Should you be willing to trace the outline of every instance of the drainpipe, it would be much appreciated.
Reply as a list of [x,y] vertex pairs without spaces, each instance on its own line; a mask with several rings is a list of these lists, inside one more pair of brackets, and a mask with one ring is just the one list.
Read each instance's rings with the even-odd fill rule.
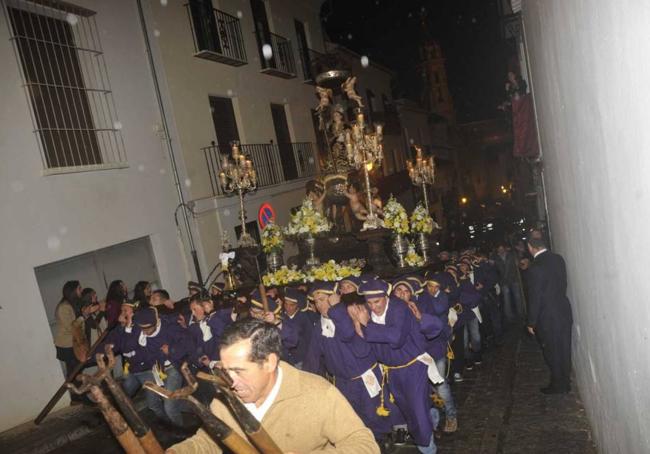
[[182,209],[183,220],[187,234],[188,242],[196,273],[197,281],[202,284],[203,280],[193,237],[181,184],[172,141],[170,136],[168,123],[165,110],[160,87],[151,48],[146,21],[142,6],[141,0],[136,0],[139,16],[144,38],[151,73],[162,122],[168,150],[175,188],[176,188],[179,204]]

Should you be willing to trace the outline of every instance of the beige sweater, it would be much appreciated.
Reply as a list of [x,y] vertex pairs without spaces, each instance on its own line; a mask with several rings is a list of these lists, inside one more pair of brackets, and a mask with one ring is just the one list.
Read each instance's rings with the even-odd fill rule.
[[63,348],[71,348],[73,345],[72,324],[76,318],[75,312],[73,307],[69,302],[64,300],[58,304],[55,310],[56,325],[54,337],[54,342],[55,346]]
[[[312,452],[350,454],[379,454],[380,450],[370,430],[366,428],[343,395],[333,386],[321,377],[299,370],[284,362],[280,362],[283,376],[277,397],[263,418],[262,425],[283,452],[293,452],[301,454],[307,454]],[[192,437],[170,448],[169,452],[180,454],[192,453],[199,454],[220,454],[223,450],[201,429]],[[212,412],[240,434],[245,435],[230,412],[222,402],[215,399],[211,405]]]

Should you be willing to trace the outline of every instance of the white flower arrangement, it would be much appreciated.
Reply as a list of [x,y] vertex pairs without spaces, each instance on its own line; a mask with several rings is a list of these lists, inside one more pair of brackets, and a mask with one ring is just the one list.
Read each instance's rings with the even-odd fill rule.
[[300,208],[296,213],[292,215],[289,223],[285,229],[285,234],[289,236],[306,235],[314,235],[330,231],[331,226],[328,220],[319,211],[314,208],[312,200],[307,197],[303,202]]
[[398,234],[409,234],[409,219],[405,208],[391,196],[384,209],[384,219],[383,223],[385,227],[392,230]]
[[432,218],[429,214],[426,209],[422,204],[418,204],[414,210],[411,215],[410,222],[411,231],[415,233],[421,233],[430,234],[433,230],[435,223]]
[[261,238],[262,248],[265,253],[270,253],[276,251],[281,251],[284,245],[284,240],[282,228],[272,222],[269,222],[262,231]]
[[423,257],[417,254],[415,247],[413,243],[409,242],[406,257],[405,255],[404,260],[408,266],[413,267],[420,267],[425,265],[425,261]]

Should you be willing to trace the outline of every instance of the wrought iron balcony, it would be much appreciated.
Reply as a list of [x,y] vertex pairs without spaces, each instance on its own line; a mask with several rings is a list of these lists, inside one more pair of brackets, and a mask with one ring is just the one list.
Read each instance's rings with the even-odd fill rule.
[[[268,74],[283,78],[290,79],[296,77],[296,68],[293,50],[290,40],[275,34],[257,29],[255,32],[260,53],[260,59],[262,67],[262,73]],[[264,55],[264,45],[269,45],[271,48],[271,55]]]
[[202,58],[234,66],[241,66],[247,64],[246,53],[241,28],[240,20],[236,17],[219,10],[212,8],[201,2],[191,2],[186,5],[194,42],[196,57]]
[[[315,175],[317,170],[317,157],[312,143],[308,142],[277,144],[272,143],[262,144],[244,144],[240,145],[241,152],[250,157],[257,173],[258,188],[266,187]],[[229,155],[232,147],[216,145],[213,141],[211,146],[202,148],[209,173],[212,192],[214,196],[224,195],[218,177],[221,170],[223,157]]]

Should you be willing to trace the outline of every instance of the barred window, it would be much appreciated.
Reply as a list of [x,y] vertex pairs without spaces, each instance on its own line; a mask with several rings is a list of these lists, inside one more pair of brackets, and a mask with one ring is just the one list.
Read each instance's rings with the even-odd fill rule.
[[1,0],[7,23],[11,25],[11,36],[32,116],[34,131],[38,138],[44,173],[62,173],[71,171],[92,170],[126,166],[126,155],[111,89],[95,20],[95,12],[58,0]]

